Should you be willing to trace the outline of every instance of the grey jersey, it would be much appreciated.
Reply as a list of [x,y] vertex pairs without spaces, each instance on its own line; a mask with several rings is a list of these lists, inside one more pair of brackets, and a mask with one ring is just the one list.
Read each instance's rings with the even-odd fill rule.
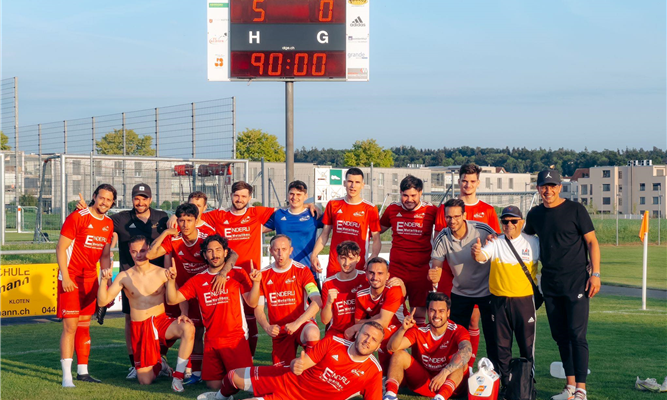
[[448,263],[454,276],[452,292],[458,295],[469,297],[482,297],[490,295],[489,282],[490,262],[479,263],[472,258],[471,247],[479,238],[483,245],[489,234],[496,234],[489,225],[476,221],[465,221],[467,225],[467,235],[460,240],[453,237],[450,228],[443,229],[435,239],[431,258]]

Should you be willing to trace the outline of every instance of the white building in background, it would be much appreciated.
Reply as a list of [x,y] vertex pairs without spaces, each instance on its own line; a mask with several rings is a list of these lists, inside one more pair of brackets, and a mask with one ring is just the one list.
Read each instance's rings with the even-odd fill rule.
[[578,169],[571,179],[576,180],[578,188],[578,196],[581,203],[598,212],[614,214],[616,209],[622,214],[642,214],[647,210],[652,218],[663,217],[667,214],[667,208],[664,197],[664,191],[667,184],[667,165],[652,165],[651,160],[629,162],[627,166],[607,166]]
[[[482,170],[480,177],[480,185],[478,188],[478,193],[491,193],[526,192],[535,190],[535,177],[528,173],[507,173],[503,167],[481,166]],[[460,166],[449,166],[445,167],[428,167],[431,171],[431,188],[433,192],[445,192],[451,185],[453,179],[454,185],[454,189],[458,194],[459,188],[458,180]]]

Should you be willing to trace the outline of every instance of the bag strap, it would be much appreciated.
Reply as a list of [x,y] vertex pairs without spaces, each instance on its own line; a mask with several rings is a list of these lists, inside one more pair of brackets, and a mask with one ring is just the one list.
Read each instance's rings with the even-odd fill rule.
[[517,252],[515,248],[509,238],[505,235],[505,239],[509,247],[518,261],[522,268],[525,275],[530,282],[534,291],[534,293],[538,293],[539,291],[528,269]]

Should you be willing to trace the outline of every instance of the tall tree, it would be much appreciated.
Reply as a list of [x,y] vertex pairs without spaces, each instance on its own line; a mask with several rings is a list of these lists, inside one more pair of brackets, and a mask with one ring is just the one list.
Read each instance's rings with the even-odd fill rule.
[[353,146],[353,148],[345,153],[344,160],[346,166],[370,166],[371,162],[373,162],[374,166],[386,168],[392,167],[394,166],[393,155],[392,151],[384,148],[378,145],[375,139],[368,139],[363,141],[356,141]]
[[[155,149],[152,148],[152,136],[146,135],[141,137],[131,129],[125,131],[126,155],[147,156],[155,156]],[[114,131],[108,133],[96,142],[97,153],[104,155],[123,155],[123,132],[119,129],[114,129]]]
[[0,133],[0,150],[11,150],[11,146],[8,145],[8,138],[1,130]]
[[276,136],[262,131],[261,129],[251,129],[247,128],[237,136],[236,158],[247,159],[253,161],[259,161],[263,156],[266,162],[281,162],[285,161],[285,148],[279,144]]

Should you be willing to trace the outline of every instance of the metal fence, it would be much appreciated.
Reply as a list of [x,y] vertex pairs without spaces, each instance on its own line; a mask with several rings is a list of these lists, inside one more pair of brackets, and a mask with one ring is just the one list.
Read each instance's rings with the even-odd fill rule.
[[[106,155],[155,157],[153,173],[158,189],[161,177],[172,176],[174,163],[187,161],[193,164],[196,178],[199,166],[207,163],[218,164],[235,158],[236,149],[235,110],[235,98],[227,98],[84,118],[20,126],[18,122],[18,78],[0,80],[1,129],[8,140],[3,144],[2,153],[5,170],[3,176],[3,204],[6,214],[5,229],[21,231],[29,221],[19,220],[21,213],[16,210],[21,206],[34,206],[35,199],[40,193],[42,182],[49,186],[46,190],[59,190],[59,186],[53,186],[57,173],[42,177],[43,171],[50,171],[57,160],[48,168],[42,168],[45,160],[52,155],[80,155],[91,156]],[[110,166],[114,174],[121,174],[115,180],[124,183],[128,171],[141,177],[149,169],[141,162],[145,172],[137,172],[134,166],[128,167],[127,162],[137,163],[141,161],[124,159]],[[165,189],[164,200],[175,201],[173,191]],[[72,185],[82,185],[80,180],[72,178]],[[191,179],[179,179],[193,186]],[[82,166],[88,175],[92,168]],[[60,195],[54,193],[50,195],[68,197],[67,192]],[[45,213],[55,207],[44,207]],[[86,194],[89,188],[85,185],[82,189]],[[32,209],[28,208],[25,215],[29,216]],[[158,158],[170,160],[162,162]],[[59,216],[50,219],[60,220]]]

